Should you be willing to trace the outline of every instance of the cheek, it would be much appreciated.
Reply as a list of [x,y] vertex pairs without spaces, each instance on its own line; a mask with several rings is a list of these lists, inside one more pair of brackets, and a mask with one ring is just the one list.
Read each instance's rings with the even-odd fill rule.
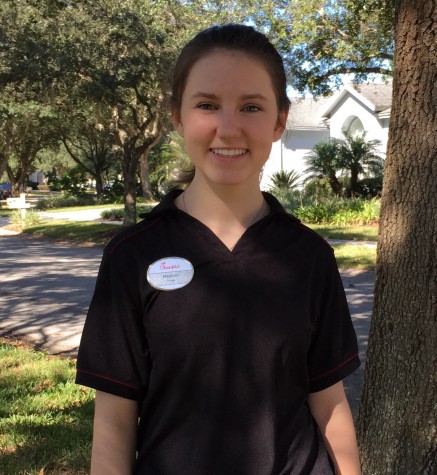
[[183,123],[184,133],[184,137],[186,142],[201,142],[208,139],[213,135],[214,131],[214,126],[210,121],[203,119],[195,118],[191,118]]

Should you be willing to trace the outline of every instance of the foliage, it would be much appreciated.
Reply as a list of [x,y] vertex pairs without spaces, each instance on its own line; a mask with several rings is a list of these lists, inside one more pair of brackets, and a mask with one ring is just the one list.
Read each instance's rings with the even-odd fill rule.
[[284,57],[291,86],[301,92],[310,91],[315,95],[328,94],[333,86],[340,86],[343,74],[353,74],[356,81],[362,81],[374,74],[391,75],[394,46],[394,2],[385,0],[297,0],[292,2],[286,1],[265,1],[261,10],[256,2],[251,2],[253,6],[251,12],[254,23],[268,34],[276,44]]
[[317,203],[329,199],[336,197],[332,190],[328,179],[324,176],[320,177],[306,179],[304,185],[302,195],[302,201],[305,203],[310,203],[314,202]]
[[287,212],[293,214],[296,209],[302,204],[301,199],[301,193],[297,190],[281,188],[275,188],[270,190],[270,191],[278,200]]
[[24,219],[21,213],[21,210],[17,209],[12,212],[10,216],[11,225],[12,224],[23,229],[37,225],[42,221],[41,215],[36,211],[32,209],[26,209],[26,214],[25,212]]
[[157,200],[167,193],[172,188],[174,180],[177,180],[181,172],[188,169],[190,165],[189,159],[184,149],[184,140],[176,133],[171,133],[168,139],[162,141],[149,153],[149,165],[150,181],[152,188],[153,195]]
[[337,138],[332,138],[328,141],[324,141],[314,146],[312,150],[305,156],[305,160],[307,167],[305,170],[305,174],[307,174],[306,181],[315,180],[322,178],[326,178],[334,195],[338,196],[342,194],[342,186],[337,176],[337,173],[342,167],[340,160],[340,152],[341,143]]
[[[101,215],[102,219],[112,221],[122,221],[124,217],[124,211],[121,209],[113,208],[115,209],[111,209],[102,211]],[[137,212],[139,216],[143,213],[147,213],[151,211],[153,209],[154,205],[138,205],[137,208]]]
[[58,179],[54,178],[51,183],[54,190],[62,190],[66,194],[75,196],[79,196],[85,194],[86,185],[88,181],[85,170],[79,166],[75,166],[67,171],[62,177]]
[[86,474],[88,469],[92,426],[93,399],[94,391],[74,385],[75,360],[50,356],[41,352],[37,352],[18,345],[12,345],[3,340],[0,344],[0,358],[2,362],[0,369],[0,416],[0,472],[7,474],[42,473],[43,468],[49,473],[65,473]]
[[295,210],[294,214],[304,222],[321,224],[322,223],[330,224],[339,226],[354,225],[365,225],[377,223],[379,219],[380,205],[380,200],[346,199],[332,199],[324,202],[302,206]]
[[383,159],[377,153],[377,147],[382,143],[378,140],[365,141],[366,132],[355,136],[348,133],[344,133],[345,139],[339,142],[339,164],[340,168],[346,171],[349,177],[349,187],[348,191],[351,196],[356,196],[358,189],[359,175],[379,177],[382,178],[383,166]]
[[[307,167],[305,171],[307,175],[306,181],[314,183],[321,179],[327,180],[333,193],[337,196],[342,196],[346,194],[353,196],[361,195],[366,196],[377,196],[380,191],[378,180],[382,184],[383,160],[377,153],[377,149],[381,142],[377,140],[365,140],[366,133],[352,135],[344,131],[344,139],[332,138],[328,141],[320,142],[305,157]],[[374,179],[360,185],[361,177]],[[342,176],[348,178],[346,186],[342,183]]]
[[29,100],[23,103],[16,100],[12,94],[13,90],[9,86],[4,88],[0,97],[0,175],[6,170],[9,180],[13,186],[14,192],[17,193],[19,189],[25,182],[29,173],[33,171],[39,151],[47,147],[53,146],[57,143],[56,132],[58,125],[56,115],[51,106],[38,103],[37,101]]
[[63,193],[60,195],[56,195],[41,199],[36,203],[35,208],[39,210],[43,210],[61,208],[71,207],[92,205],[97,203],[97,197],[92,195],[84,194],[76,196]]
[[[105,176],[113,166],[115,159],[115,155],[112,149],[111,145],[113,133],[109,128],[103,125],[104,119],[99,119],[99,115],[104,115],[104,111],[97,111],[97,107],[91,112],[89,117],[85,117],[83,111],[76,112],[76,117],[71,113],[67,114],[68,119],[65,121],[65,125],[61,139],[65,149],[72,159],[79,166],[91,177],[95,180],[96,186],[96,191],[99,196],[103,193],[104,182]],[[110,115],[108,110],[106,115]]]
[[296,187],[301,177],[302,176],[293,170],[287,171],[281,170],[274,173],[270,178],[272,185],[271,189],[292,189]]

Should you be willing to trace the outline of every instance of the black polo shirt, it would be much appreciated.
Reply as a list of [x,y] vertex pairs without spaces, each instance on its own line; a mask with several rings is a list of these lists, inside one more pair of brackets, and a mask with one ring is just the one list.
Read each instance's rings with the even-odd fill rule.
[[[102,391],[138,401],[140,405],[137,473],[151,475],[297,475],[333,473],[326,449],[307,405],[308,393],[322,390],[341,380],[359,366],[357,344],[342,284],[331,247],[323,239],[286,213],[273,195],[265,194],[271,213],[250,227],[231,252],[205,225],[174,206],[177,191],[171,193],[141,222],[116,236],[105,249],[95,291],[84,328],[78,359],[77,382]],[[146,277],[150,264],[170,256],[184,258],[193,265],[194,275],[190,283],[180,289],[165,291],[152,288]]]

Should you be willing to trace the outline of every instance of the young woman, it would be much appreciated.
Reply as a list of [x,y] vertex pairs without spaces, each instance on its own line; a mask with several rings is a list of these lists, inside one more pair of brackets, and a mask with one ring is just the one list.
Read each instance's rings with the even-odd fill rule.
[[202,31],[184,47],[175,68],[171,109],[174,126],[183,138],[195,171],[187,189],[171,192],[142,222],[120,234],[106,247],[79,350],[77,382],[97,389],[91,474],[198,475],[283,475],[332,474],[355,475],[360,473],[353,423],[341,380],[359,366],[357,343],[332,250],[321,238],[286,213],[274,197],[259,190],[259,175],[273,144],[284,131],[289,105],[282,59],[266,37],[248,26],[227,25]]

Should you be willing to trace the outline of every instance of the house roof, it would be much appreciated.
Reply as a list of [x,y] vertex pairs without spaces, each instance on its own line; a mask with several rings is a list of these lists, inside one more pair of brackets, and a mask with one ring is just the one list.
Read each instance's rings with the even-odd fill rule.
[[290,110],[287,121],[287,129],[298,129],[306,130],[309,129],[327,130],[327,127],[323,120],[322,115],[328,104],[332,99],[332,97],[320,97],[318,98],[308,97],[306,98],[292,98],[291,103]]
[[345,96],[351,95],[366,106],[373,112],[378,113],[390,109],[392,101],[392,82],[388,81],[385,83],[352,84],[350,84],[345,86],[333,99],[329,106],[322,114],[323,118],[328,118],[337,105],[342,101]]
[[327,130],[327,120],[335,108],[347,95],[351,95],[366,106],[375,113],[377,113],[379,118],[389,118],[390,116],[392,97],[392,81],[385,83],[349,84],[329,97],[321,97],[315,98],[311,97],[291,99],[291,103],[290,112],[287,121],[287,128],[295,130]]

